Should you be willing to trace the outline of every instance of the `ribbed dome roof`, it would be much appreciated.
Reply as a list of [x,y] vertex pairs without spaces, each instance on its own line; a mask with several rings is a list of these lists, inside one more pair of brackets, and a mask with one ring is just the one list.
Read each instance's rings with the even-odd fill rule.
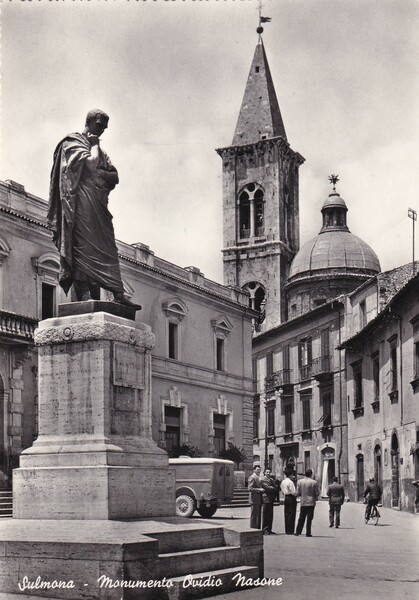
[[346,222],[347,205],[342,197],[335,190],[325,201],[321,210],[323,217],[323,226],[318,236],[306,243],[295,256],[290,268],[289,279],[291,283],[299,276],[327,275],[324,270],[330,270],[330,276],[340,274],[371,275],[381,271],[380,264],[376,254],[369,245],[349,231]]
[[290,279],[297,275],[310,274],[314,271],[329,269],[337,269],[347,272],[365,271],[371,274],[381,272],[380,264],[377,256],[368,244],[348,231],[338,231],[324,231],[304,245],[297,254],[292,262],[289,275]]

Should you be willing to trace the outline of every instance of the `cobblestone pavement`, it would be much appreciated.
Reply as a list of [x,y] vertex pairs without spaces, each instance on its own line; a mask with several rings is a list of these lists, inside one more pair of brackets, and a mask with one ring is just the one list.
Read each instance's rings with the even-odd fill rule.
[[[311,538],[305,537],[305,532],[299,537],[284,534],[283,506],[275,506],[274,525],[273,529],[278,535],[264,537],[265,563],[265,577],[282,578],[282,585],[260,587],[217,596],[218,600],[290,600],[320,599],[325,600],[347,600],[351,599],[372,600],[419,600],[419,516],[380,507],[381,518],[377,526],[363,523],[364,505],[347,502],[342,508],[340,529],[329,528],[327,502],[321,501],[316,506]],[[247,528],[249,521],[250,508],[220,509],[212,520],[228,525],[233,515],[235,525],[242,524]]]

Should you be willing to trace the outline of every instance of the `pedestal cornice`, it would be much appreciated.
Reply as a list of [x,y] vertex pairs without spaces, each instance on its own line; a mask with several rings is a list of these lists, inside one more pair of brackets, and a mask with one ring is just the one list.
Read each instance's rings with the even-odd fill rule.
[[34,334],[35,345],[40,346],[98,340],[105,340],[121,342],[151,350],[155,344],[155,337],[150,327],[142,323],[134,323],[126,319],[102,312],[85,315],[78,315],[55,318],[45,320],[40,323]]

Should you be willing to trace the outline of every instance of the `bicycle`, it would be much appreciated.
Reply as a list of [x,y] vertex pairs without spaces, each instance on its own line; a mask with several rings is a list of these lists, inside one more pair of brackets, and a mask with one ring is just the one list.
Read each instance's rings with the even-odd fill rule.
[[368,523],[369,520],[373,521],[373,522],[375,526],[377,525],[381,515],[380,514],[376,505],[375,504],[371,506],[371,511],[369,517],[370,518],[367,518],[368,510],[368,506],[366,507],[365,514],[365,524],[369,524]]

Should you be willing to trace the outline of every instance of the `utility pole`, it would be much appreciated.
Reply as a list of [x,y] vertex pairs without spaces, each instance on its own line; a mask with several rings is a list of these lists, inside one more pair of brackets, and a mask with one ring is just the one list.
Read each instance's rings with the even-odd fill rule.
[[417,212],[413,209],[409,208],[408,211],[408,217],[412,219],[413,230],[412,237],[412,276],[414,277],[416,273],[415,258],[415,223],[417,219]]

